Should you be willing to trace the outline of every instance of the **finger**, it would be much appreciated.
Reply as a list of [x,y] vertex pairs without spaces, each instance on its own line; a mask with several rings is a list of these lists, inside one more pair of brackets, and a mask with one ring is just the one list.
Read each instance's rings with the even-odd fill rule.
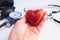
[[45,12],[40,23],[39,23],[38,27],[39,31],[41,28],[41,26],[42,28],[47,19],[47,13]]
[[47,17],[47,13],[45,12],[40,23],[39,22],[39,26],[41,26],[42,27],[46,21]]

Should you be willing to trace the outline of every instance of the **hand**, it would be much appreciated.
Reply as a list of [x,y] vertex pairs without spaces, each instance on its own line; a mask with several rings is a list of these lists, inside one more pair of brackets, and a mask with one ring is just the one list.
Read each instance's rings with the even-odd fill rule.
[[17,21],[12,30],[8,39],[9,40],[37,40],[38,36],[39,38],[39,34],[41,30],[41,29],[43,26],[47,18],[47,14],[45,13],[43,16],[43,17],[40,23],[38,23],[40,24],[36,26],[38,27],[33,26],[28,23],[26,23],[26,18],[25,17],[18,21]]

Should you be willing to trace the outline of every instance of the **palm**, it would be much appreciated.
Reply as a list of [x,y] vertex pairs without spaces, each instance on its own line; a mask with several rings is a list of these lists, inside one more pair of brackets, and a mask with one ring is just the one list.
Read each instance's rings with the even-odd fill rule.
[[27,30],[23,32],[25,32],[23,38],[24,36],[23,40],[37,40],[39,33],[39,32],[36,27],[32,27],[28,25],[26,29]]
[[[17,24],[17,27],[15,28],[16,30],[15,31],[19,36],[20,34],[19,38],[20,36],[19,40],[34,40],[32,39],[36,40],[38,36],[40,31],[39,30],[37,27],[34,27],[30,25],[27,23],[22,23],[20,24],[24,24],[22,25],[19,24],[21,23]],[[22,27],[21,28],[21,26],[22,26]],[[24,27],[24,28],[23,29],[23,27]]]
[[[24,18],[20,20],[17,22],[12,30],[13,30],[11,33],[10,38],[9,36],[9,40],[33,40],[37,40],[38,37],[42,27],[46,19],[46,17],[43,17],[41,22],[40,22],[38,26],[33,26],[27,23],[26,24],[26,19]],[[15,36],[15,39],[14,38],[13,36]],[[46,15],[45,14],[45,16],[46,16]],[[12,36],[12,34],[13,34],[13,35]],[[11,39],[11,38],[12,38],[13,39]]]

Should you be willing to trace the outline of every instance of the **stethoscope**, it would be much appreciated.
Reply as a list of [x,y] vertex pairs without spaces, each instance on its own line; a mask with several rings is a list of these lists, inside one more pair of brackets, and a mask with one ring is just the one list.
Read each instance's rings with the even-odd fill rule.
[[54,17],[53,18],[53,14],[58,14],[59,13],[60,15],[60,6],[59,5],[55,5],[51,4],[47,6],[59,7],[57,9],[59,10],[55,11],[57,10],[51,11],[51,14],[50,12],[48,16],[52,18],[55,22],[60,23],[60,20],[59,20]]
[[[6,18],[5,17],[4,22],[3,21],[0,25],[0,27],[5,26],[9,28],[11,25],[15,24],[17,20],[20,20],[23,16],[22,12],[12,12],[8,15],[10,16]],[[49,17],[55,21],[55,22],[60,23],[60,21],[54,18],[53,15],[54,14],[56,14],[60,12],[60,9],[58,11],[54,10],[49,12],[48,17]],[[60,7],[59,5],[53,5],[51,4],[47,6],[50,6],[48,7],[54,6],[51,8],[56,7],[60,8]],[[26,12],[26,8],[22,9],[25,11],[23,12]]]

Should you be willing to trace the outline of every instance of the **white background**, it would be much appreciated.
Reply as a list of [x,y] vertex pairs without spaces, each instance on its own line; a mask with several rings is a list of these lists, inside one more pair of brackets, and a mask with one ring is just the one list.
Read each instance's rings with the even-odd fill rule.
[[[58,24],[58,23],[54,21],[49,19],[50,20],[47,20],[45,25],[44,26],[41,31],[40,36],[38,39],[41,40],[60,40],[60,24]],[[13,5],[16,7],[16,11],[23,11],[23,8],[27,8],[34,7],[32,8],[36,7],[40,7],[40,8],[45,6],[49,4],[56,4],[60,5],[60,0],[14,0],[15,4]],[[10,32],[12,28],[13,27],[9,28],[4,27],[0,28],[0,40],[7,40]],[[59,15],[58,17],[60,17]]]

